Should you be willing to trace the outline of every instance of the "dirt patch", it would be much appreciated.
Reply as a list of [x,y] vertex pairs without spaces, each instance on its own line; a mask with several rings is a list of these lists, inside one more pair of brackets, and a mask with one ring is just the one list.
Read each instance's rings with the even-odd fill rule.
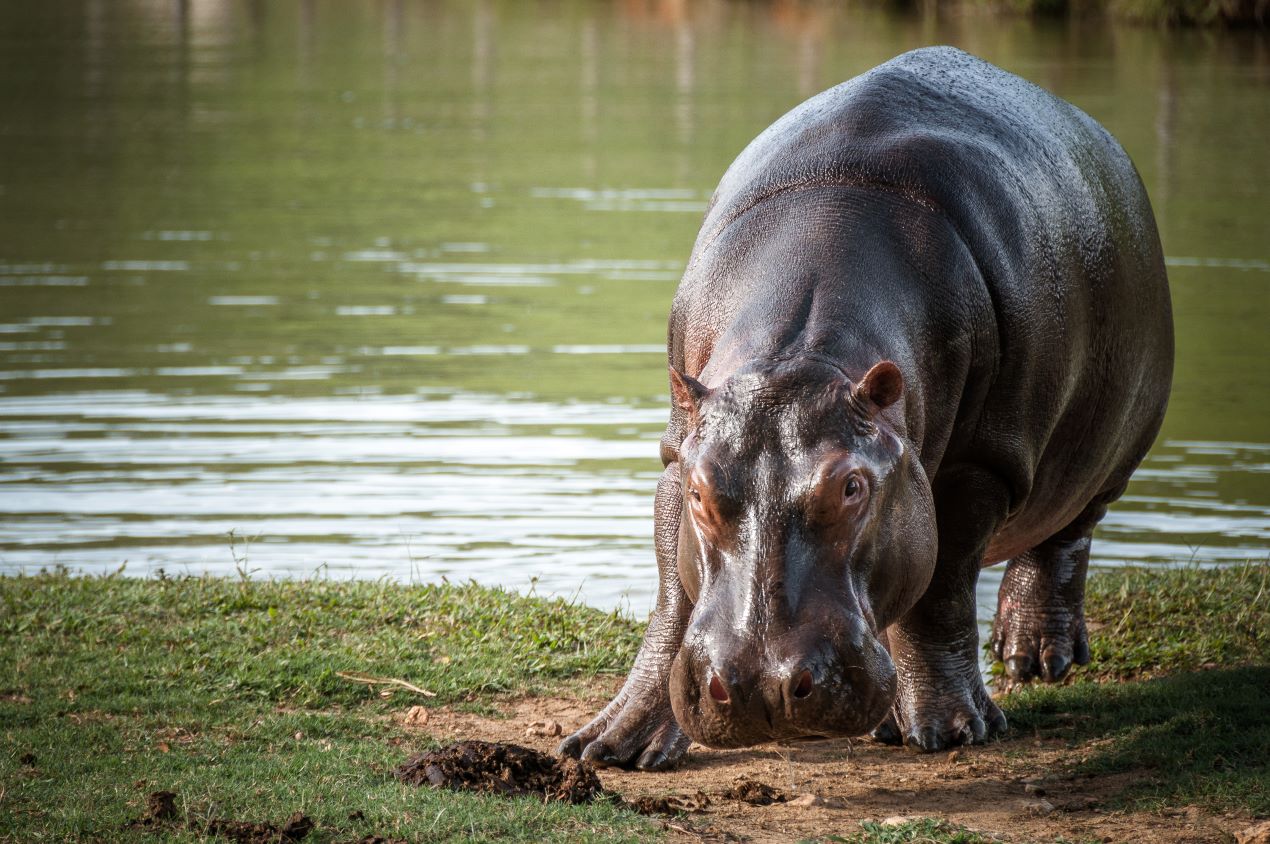
[[173,819],[178,815],[175,804],[176,794],[170,791],[156,791],[147,796],[147,809],[144,817],[152,821],[165,821]]
[[177,795],[170,791],[155,791],[148,795],[146,801],[146,808],[142,815],[124,825],[124,829],[135,829],[168,826],[177,819],[178,814],[175,803]]
[[280,825],[223,819],[199,820],[191,818],[181,818],[176,806],[177,794],[171,791],[158,791],[148,794],[146,801],[146,809],[142,815],[124,825],[126,830],[149,829],[182,829],[210,836],[218,836],[240,844],[286,844],[303,840],[314,828],[313,822],[301,813],[295,813],[287,821]]
[[413,785],[430,784],[434,787],[510,796],[538,796],[544,801],[559,801],[577,804],[592,801],[604,793],[599,778],[590,766],[572,759],[559,759],[519,745],[471,740],[457,743],[439,750],[413,756],[393,772],[397,778]]
[[732,786],[724,791],[721,796],[727,799],[736,800],[754,806],[768,806],[774,803],[787,803],[788,797],[783,793],[769,785],[742,776],[737,779]]
[[709,796],[703,792],[699,791],[693,795],[645,796],[623,801],[626,806],[634,811],[648,815],[675,815],[702,812],[710,806],[712,802]]
[[[654,774],[603,769],[603,788],[620,794],[629,807],[648,814],[681,816],[660,821],[670,832],[700,839],[712,835],[719,840],[786,841],[856,833],[861,821],[879,821],[896,816],[939,818],[1009,842],[1053,841],[1057,838],[1115,843],[1155,844],[1228,842],[1253,819],[1175,806],[1160,812],[1110,810],[1104,807],[1146,771],[1093,777],[1062,774],[1069,762],[1094,749],[1017,734],[1009,740],[943,754],[918,754],[868,741],[830,741],[739,750],[713,750],[693,745],[684,764],[674,771]],[[430,708],[427,725],[418,729],[441,741],[485,740],[517,743],[551,755],[560,737],[526,735],[526,726],[538,721],[559,721],[565,735],[584,725],[607,700],[612,689],[599,687],[586,698],[522,698],[505,703],[500,717],[486,717],[442,707]],[[786,799],[764,803],[725,797],[743,779],[764,786]],[[744,793],[761,795],[763,790],[750,787]]]
[[206,834],[219,836],[241,844],[278,844],[303,840],[314,827],[313,822],[302,814],[296,812],[281,827],[268,823],[261,823],[216,819],[210,821],[202,828]]

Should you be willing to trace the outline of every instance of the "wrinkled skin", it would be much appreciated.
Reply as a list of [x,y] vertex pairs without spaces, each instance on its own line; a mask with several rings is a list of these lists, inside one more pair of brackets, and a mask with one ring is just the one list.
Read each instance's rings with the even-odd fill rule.
[[1083,587],[1092,531],[1148,450],[1162,421],[1172,377],[1172,329],[1167,283],[1156,228],[1141,182],[1123,150],[1094,120],[1036,87],[952,48],[910,52],[803,104],[759,136],[730,167],[715,195],[675,300],[668,329],[672,407],[655,507],[659,594],[645,641],[624,687],[604,711],[561,745],[561,752],[609,765],[664,769],[681,760],[691,739],[717,748],[817,736],[872,735],[925,750],[985,740],[1006,728],[979,675],[974,596],[979,568],[1008,560],[991,644],[1013,678],[1055,680],[1089,657],[1083,614]]

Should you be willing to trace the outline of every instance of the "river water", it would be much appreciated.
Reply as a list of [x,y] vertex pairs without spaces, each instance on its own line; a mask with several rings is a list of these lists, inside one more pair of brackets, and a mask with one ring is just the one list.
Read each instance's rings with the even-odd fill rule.
[[[650,515],[668,394],[664,366],[665,315],[709,195],[728,163],[755,134],[801,100],[914,46],[954,43],[1053,90],[1091,113],[1121,139],[1142,172],[1160,221],[1176,307],[1178,365],[1172,407],[1158,445],[1096,535],[1095,565],[1264,560],[1270,543],[1270,159],[1270,48],[1264,36],[911,13],[820,3],[535,2],[11,2],[0,5],[0,574],[64,565],[75,570],[387,578],[404,581],[469,579],[646,613],[655,587]],[[980,614],[989,619],[999,568],[985,573]]]

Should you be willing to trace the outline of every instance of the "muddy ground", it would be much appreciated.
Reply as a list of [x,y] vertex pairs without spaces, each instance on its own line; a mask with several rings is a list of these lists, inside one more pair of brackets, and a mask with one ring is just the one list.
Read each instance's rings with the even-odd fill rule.
[[[1134,773],[1075,778],[1054,773],[1096,744],[1072,747],[1061,741],[1046,741],[1016,734],[1002,742],[945,753],[920,755],[866,740],[829,742],[725,751],[692,746],[686,764],[668,773],[635,773],[606,768],[599,772],[604,786],[629,801],[665,801],[695,810],[668,823],[672,835],[719,840],[789,841],[858,831],[858,822],[899,816],[938,817],[1009,842],[1050,842],[1061,836],[1072,840],[1156,844],[1160,842],[1227,842],[1252,822],[1246,817],[1216,815],[1185,805],[1158,813],[1107,808],[1115,796],[1134,779]],[[399,715],[401,723],[444,742],[470,740],[513,743],[551,753],[556,745],[555,723],[565,735],[584,724],[607,700],[605,688],[586,698],[526,698],[506,703],[501,718],[480,716],[443,707]],[[784,800],[747,802],[723,795],[746,781],[768,785]]]

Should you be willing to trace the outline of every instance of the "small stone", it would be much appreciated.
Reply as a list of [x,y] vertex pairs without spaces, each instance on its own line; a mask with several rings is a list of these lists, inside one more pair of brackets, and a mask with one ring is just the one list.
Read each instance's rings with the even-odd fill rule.
[[429,713],[426,707],[419,705],[414,705],[407,710],[403,719],[406,724],[416,726],[421,726],[427,724],[429,720]]
[[884,827],[897,827],[918,819],[917,816],[902,816],[898,815],[888,817],[881,821],[880,825]]
[[532,721],[525,730],[525,736],[538,737],[555,737],[561,735],[562,731],[562,727],[559,722],[552,720]]
[[1235,839],[1238,844],[1270,844],[1270,819],[1253,825],[1239,832],[1235,833]]
[[1038,784],[1034,783],[1027,783],[1024,787],[1025,793],[1039,797],[1045,796],[1046,790]]

